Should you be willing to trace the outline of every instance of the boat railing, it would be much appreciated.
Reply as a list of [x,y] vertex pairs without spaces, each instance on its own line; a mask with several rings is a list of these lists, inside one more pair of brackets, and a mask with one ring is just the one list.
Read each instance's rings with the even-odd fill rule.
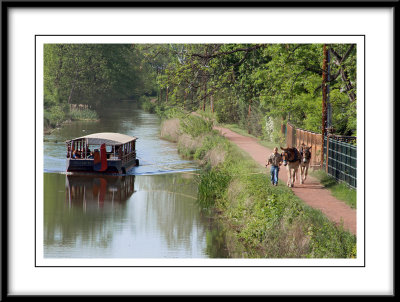
[[128,154],[122,156],[122,162],[125,163],[132,161],[136,159],[136,152],[132,152]]

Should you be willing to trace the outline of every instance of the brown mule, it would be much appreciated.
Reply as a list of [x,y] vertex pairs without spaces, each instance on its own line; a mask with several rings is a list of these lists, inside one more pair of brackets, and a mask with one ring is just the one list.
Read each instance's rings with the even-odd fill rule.
[[299,151],[301,156],[300,171],[300,183],[302,184],[304,183],[306,179],[308,174],[308,170],[310,165],[311,159],[311,150],[312,146],[307,146],[304,144],[302,144],[299,149],[301,151]]
[[288,175],[288,179],[287,184],[289,187],[293,187],[295,182],[296,178],[298,178],[298,171],[300,166],[301,158],[300,152],[294,147],[290,148],[286,148],[280,147],[283,151],[281,154],[283,162],[283,165],[287,167]]

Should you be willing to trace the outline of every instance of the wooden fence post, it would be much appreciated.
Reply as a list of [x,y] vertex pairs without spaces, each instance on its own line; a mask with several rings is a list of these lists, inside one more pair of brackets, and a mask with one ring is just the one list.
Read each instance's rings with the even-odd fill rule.
[[328,169],[329,155],[329,142],[330,134],[328,134],[327,137],[326,152],[326,173],[328,173]]

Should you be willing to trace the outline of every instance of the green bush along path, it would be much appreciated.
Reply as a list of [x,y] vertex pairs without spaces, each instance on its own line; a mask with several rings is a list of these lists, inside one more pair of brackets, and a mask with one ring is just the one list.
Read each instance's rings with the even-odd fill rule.
[[[308,175],[304,184],[300,184],[297,178],[295,184],[292,189],[295,195],[304,201],[308,205],[319,210],[324,214],[332,221],[338,225],[343,222],[343,227],[356,236],[356,210],[345,204],[344,202],[337,199],[331,195],[330,191],[323,186],[318,180]],[[229,140],[245,151],[257,162],[265,167],[267,156],[272,153],[272,150],[260,145],[255,138],[241,135],[226,128],[215,126],[214,128]],[[279,178],[282,184],[286,185],[287,179],[288,177],[286,167],[282,166],[279,173]]]

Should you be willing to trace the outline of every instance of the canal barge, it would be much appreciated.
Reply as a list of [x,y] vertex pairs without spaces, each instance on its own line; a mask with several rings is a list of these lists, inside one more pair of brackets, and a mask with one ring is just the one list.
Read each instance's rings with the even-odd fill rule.
[[136,157],[136,140],[139,138],[117,133],[106,132],[102,133],[96,133],[76,138],[66,141],[67,149],[67,172],[88,172],[111,173],[125,174],[131,168],[139,165],[139,161]]

